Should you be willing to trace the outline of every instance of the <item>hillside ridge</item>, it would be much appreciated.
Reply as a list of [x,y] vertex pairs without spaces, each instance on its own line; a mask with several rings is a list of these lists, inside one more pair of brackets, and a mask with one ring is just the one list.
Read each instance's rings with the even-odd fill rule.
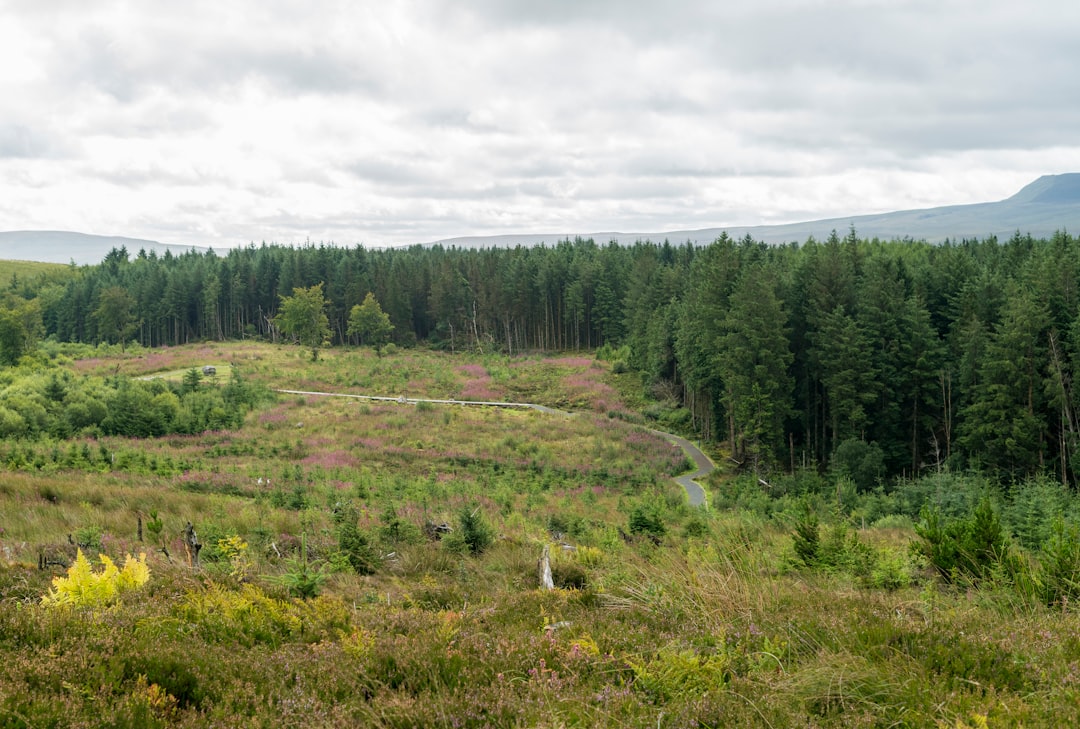
[[[840,217],[777,225],[729,226],[649,232],[596,232],[516,233],[445,238],[426,244],[470,248],[555,245],[561,241],[576,238],[592,239],[600,244],[611,242],[627,245],[646,240],[707,245],[724,234],[737,239],[750,235],[754,240],[770,244],[801,243],[812,237],[822,241],[834,231],[843,233],[852,227],[864,238],[925,240],[934,243],[958,239],[1010,238],[1017,232],[1045,239],[1060,231],[1080,231],[1080,173],[1061,173],[1040,176],[1008,198],[999,201]],[[142,250],[162,255],[169,250],[176,256],[192,250],[205,253],[211,247],[185,246],[122,236],[110,236],[51,230],[0,231],[0,258],[55,263],[96,264],[112,249],[124,246],[132,257]]]

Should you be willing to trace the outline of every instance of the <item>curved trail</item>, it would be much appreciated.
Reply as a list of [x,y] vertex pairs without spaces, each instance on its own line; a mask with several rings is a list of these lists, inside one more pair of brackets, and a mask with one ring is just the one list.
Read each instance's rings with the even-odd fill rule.
[[[422,403],[531,409],[548,414],[569,416],[573,413],[533,403],[416,398],[366,395],[282,389],[276,389],[275,392],[294,395],[349,398],[361,400],[389,402],[403,404],[413,404]],[[705,477],[716,468],[707,455],[688,440],[676,435],[653,429],[647,430],[666,439],[683,449],[692,459],[696,466],[696,471],[673,478],[686,492],[691,506],[699,506],[706,505],[706,492],[697,480]]]
[[679,436],[661,431],[649,429],[654,433],[667,439],[682,448],[692,459],[696,466],[696,470],[692,473],[675,477],[675,481],[683,487],[687,494],[691,506],[707,506],[706,499],[706,492],[697,480],[703,478],[715,470],[715,466],[705,453],[688,440]]

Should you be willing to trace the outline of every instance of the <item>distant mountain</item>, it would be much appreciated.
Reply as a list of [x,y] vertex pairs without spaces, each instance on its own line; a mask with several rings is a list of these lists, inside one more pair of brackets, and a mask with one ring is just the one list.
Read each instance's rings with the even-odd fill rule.
[[[164,244],[153,241],[114,236],[103,236],[61,231],[14,231],[0,233],[0,259],[33,261],[59,263],[94,264],[100,263],[113,248],[126,247],[130,257],[134,258],[140,250],[154,251],[161,256],[168,250],[177,255],[190,251],[193,247]],[[194,248],[201,253],[207,249]]]
[[887,240],[908,238],[933,242],[995,236],[1005,241],[1018,231],[1039,238],[1048,238],[1058,231],[1080,232],[1080,173],[1042,176],[1009,198],[1002,201],[826,219],[801,223],[761,226],[735,226],[647,233],[579,232],[461,237],[441,240],[436,244],[460,247],[513,247],[519,245],[553,245],[560,241],[580,236],[604,243],[614,240],[622,244],[643,240],[708,244],[725,232],[737,240],[748,234],[758,241],[774,244],[806,241],[810,236],[822,241],[834,230],[844,236],[852,225],[860,237]]
[[[556,244],[560,241],[577,237],[590,238],[601,244],[611,241],[627,244],[643,241],[708,244],[725,232],[737,240],[749,234],[755,240],[773,244],[806,241],[810,236],[822,241],[834,230],[844,236],[852,225],[861,238],[926,240],[930,242],[995,236],[1005,241],[1018,231],[1039,238],[1048,238],[1058,231],[1080,232],[1080,173],[1041,176],[1004,201],[940,207],[767,226],[734,226],[641,233],[567,231],[558,233],[458,237],[439,240],[431,243],[462,248],[507,247]],[[205,252],[208,248],[173,245],[131,238],[55,231],[0,232],[0,259],[83,264],[99,264],[110,250],[124,246],[132,258],[141,250],[162,255],[168,250],[177,255],[190,251]]]

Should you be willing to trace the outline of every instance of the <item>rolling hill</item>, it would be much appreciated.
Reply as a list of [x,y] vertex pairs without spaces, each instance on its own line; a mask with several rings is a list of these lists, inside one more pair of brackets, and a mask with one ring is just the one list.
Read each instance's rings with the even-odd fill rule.
[[1005,201],[949,206],[767,226],[737,226],[644,233],[620,233],[616,232],[486,236],[453,238],[436,241],[441,245],[463,247],[512,247],[518,245],[553,244],[577,236],[594,239],[598,242],[617,241],[622,244],[631,244],[639,240],[709,243],[725,232],[733,238],[741,238],[748,234],[756,240],[772,244],[806,241],[810,236],[822,241],[835,229],[842,235],[853,225],[860,237],[888,240],[908,238],[936,242],[952,239],[997,237],[1006,240],[1018,231],[1038,238],[1049,237],[1058,231],[1080,232],[1080,173],[1041,176]]
[[[6,259],[68,264],[72,262],[79,265],[100,263],[111,249],[125,247],[133,258],[140,250],[153,251],[162,256],[167,249],[176,255],[189,251],[193,247],[164,244],[154,241],[117,236],[105,236],[63,231],[12,231],[0,233],[0,258]],[[200,251],[205,249],[195,248]]]
[[[725,232],[736,239],[749,235],[756,240],[771,244],[804,242],[811,236],[820,240],[827,238],[833,230],[843,234],[853,225],[860,237],[888,240],[908,238],[936,242],[952,239],[997,237],[1006,240],[1017,232],[1045,239],[1060,231],[1080,232],[1080,172],[1042,176],[1007,199],[995,202],[948,206],[766,226],[734,226],[638,233],[570,231],[554,233],[524,233],[446,238],[430,243],[461,248],[506,247],[556,244],[560,241],[577,237],[590,238],[600,243],[615,241],[621,244],[632,244],[638,240],[709,243]],[[132,257],[142,250],[163,255],[167,249],[175,255],[192,250],[203,252],[208,248],[174,245],[132,238],[57,231],[0,231],[0,259],[62,263],[91,264],[100,262],[110,250],[124,246]]]

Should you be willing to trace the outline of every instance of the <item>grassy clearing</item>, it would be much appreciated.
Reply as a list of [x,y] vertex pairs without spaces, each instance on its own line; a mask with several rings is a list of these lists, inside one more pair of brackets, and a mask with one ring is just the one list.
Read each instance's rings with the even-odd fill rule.
[[[93,351],[69,364],[79,372],[144,376],[215,362],[232,362],[251,382],[293,389],[464,399],[469,392],[578,410],[575,418],[504,409],[369,403],[337,398],[283,396],[248,415],[241,429],[147,439],[104,438],[2,444],[0,461],[20,464],[0,473],[0,727],[77,726],[706,726],[916,726],[949,727],[1074,725],[1080,705],[1080,624],[1070,604],[1048,608],[991,585],[944,584],[906,548],[914,533],[900,521],[861,529],[862,518],[822,532],[821,567],[807,567],[797,554],[787,513],[762,506],[759,492],[732,493],[730,475],[713,476],[713,501],[733,508],[709,512],[690,509],[669,477],[686,466],[678,450],[634,425],[648,405],[628,407],[607,365],[584,358],[460,358],[402,350],[381,359],[362,351],[331,351],[317,364],[295,348],[243,343],[149,351]],[[125,554],[147,552],[150,582],[105,606],[53,608],[40,604],[54,577],[75,554],[72,541],[121,563]],[[182,534],[190,521],[203,544],[198,571],[187,566]],[[537,561],[544,544],[551,548],[555,591],[540,591]],[[436,540],[424,529],[446,523],[454,531]],[[308,585],[319,597],[295,598],[297,584]],[[911,579],[889,581],[889,565]]]
[[74,275],[70,266],[66,264],[13,260],[0,260],[0,281],[9,284],[13,282],[26,282],[36,280],[40,277],[58,280]]

